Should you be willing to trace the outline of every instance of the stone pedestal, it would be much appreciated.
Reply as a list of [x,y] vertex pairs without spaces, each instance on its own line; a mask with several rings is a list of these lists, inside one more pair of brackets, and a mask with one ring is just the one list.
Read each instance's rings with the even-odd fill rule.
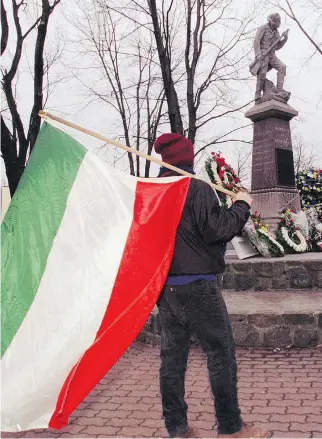
[[298,115],[297,111],[288,105],[278,101],[272,100],[256,105],[246,112],[245,116],[254,122],[252,166],[251,192],[254,199],[254,210],[259,210],[267,223],[274,226],[279,220],[281,209],[289,202],[287,206],[295,210],[300,210],[300,198],[296,189],[295,182],[294,166],[290,125],[290,120],[294,117]]

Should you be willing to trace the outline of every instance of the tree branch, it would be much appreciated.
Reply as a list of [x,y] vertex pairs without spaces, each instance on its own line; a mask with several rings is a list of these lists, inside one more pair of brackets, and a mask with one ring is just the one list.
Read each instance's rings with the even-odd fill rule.
[[183,126],[178,97],[174,85],[170,61],[169,57],[167,55],[166,49],[163,42],[162,36],[156,4],[156,0],[147,0],[152,20],[155,38],[160,62],[163,82],[168,105],[169,116],[171,129],[172,132],[183,133]]
[[[30,118],[28,133],[28,142],[30,146],[30,152],[33,148],[40,129],[41,120],[38,114],[43,107],[43,92],[44,70],[44,50],[48,26],[49,18],[55,7],[55,6],[59,4],[60,0],[55,1],[51,7],[49,0],[42,0],[42,14],[41,16],[34,25],[34,28],[39,20],[35,47],[34,62],[34,100]],[[27,158],[25,157],[20,158],[25,160]],[[28,32],[30,32],[32,28],[30,28]]]
[[[226,111],[220,114],[212,116],[207,119],[197,126],[197,129],[201,128],[203,126],[209,122],[211,121],[227,115],[230,114],[237,112],[241,110],[250,104],[253,101],[250,101],[237,108],[234,108]],[[202,116],[201,117],[202,119]]]
[[286,2],[290,10],[291,14],[288,14],[288,16],[294,20],[303,33],[315,48],[322,56],[322,49],[313,39],[304,28],[301,24],[300,22],[295,15],[290,3],[289,0],[286,0]]
[[22,121],[20,114],[19,114],[15,98],[14,97],[12,87],[12,82],[7,80],[6,75],[4,75],[2,82],[3,90],[5,94],[7,102],[12,119],[12,124],[16,127],[18,135],[19,143],[22,147],[26,142],[26,138]]
[[[229,135],[241,129],[248,128],[246,127],[252,126],[252,123],[236,128],[218,137],[212,141],[207,143],[207,144],[202,147],[195,153],[195,157],[200,154],[200,152],[204,151],[205,149],[211,145],[217,144],[219,143],[223,143],[229,140],[225,140],[224,138]],[[235,141],[240,141],[246,143],[252,143],[250,142],[241,140],[237,140]]]
[[9,33],[9,28],[7,18],[7,14],[5,9],[4,6],[3,0],[1,0],[1,26],[2,30],[1,37],[1,55],[3,54],[6,49],[8,41]]
[[297,18],[289,0],[285,0],[288,6],[289,10],[287,10],[279,3],[271,2],[274,6],[278,7],[290,18],[294,21],[305,36],[315,48],[315,50],[321,54],[322,56],[322,46],[317,43],[314,40],[305,29],[298,18]]

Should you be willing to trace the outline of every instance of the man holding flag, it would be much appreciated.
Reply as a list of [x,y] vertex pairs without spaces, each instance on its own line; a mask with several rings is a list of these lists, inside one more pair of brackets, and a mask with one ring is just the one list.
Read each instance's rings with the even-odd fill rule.
[[[208,358],[211,383],[216,400],[216,410],[220,434],[230,434],[239,437],[262,437],[260,430],[242,426],[238,405],[236,385],[236,363],[230,326],[224,302],[216,287],[215,276],[224,270],[224,245],[244,226],[249,214],[250,196],[239,194],[233,207],[227,210],[220,208],[214,192],[206,183],[189,178],[188,172],[184,178],[144,179],[127,175],[103,163],[72,137],[46,122],[42,127],[24,173],[2,224],[1,367],[2,371],[1,408],[2,431],[17,432],[42,428],[63,429],[68,423],[68,418],[132,343],[143,327],[158,299],[163,327],[161,381],[164,415],[170,436],[186,436],[192,434],[187,425],[184,397],[184,375],[187,359],[190,330],[197,332]],[[182,135],[164,135],[156,143],[156,151],[161,153],[167,163],[176,163],[180,168],[193,167],[193,147]],[[50,115],[54,120],[113,144],[111,140],[64,120]],[[133,153],[127,146],[116,144]]]
[[[187,424],[187,405],[184,399],[184,380],[187,363],[191,333],[195,333],[206,355],[212,392],[215,399],[215,409],[218,422],[218,437],[255,438],[268,436],[262,429],[244,424],[240,414],[237,393],[237,367],[234,340],[225,302],[217,286],[216,276],[224,271],[225,265],[224,258],[225,244],[240,232],[248,220],[252,199],[247,193],[241,192],[236,195],[235,201],[231,208],[227,209],[220,206],[216,194],[208,184],[200,180],[191,179],[189,188],[176,236],[174,252],[168,276],[158,302],[159,313],[162,328],[161,337],[161,353],[160,386],[165,424],[170,437],[194,437],[194,432]],[[178,134],[163,134],[155,141],[155,152],[162,155],[162,161],[189,172],[193,172],[194,156],[193,146],[189,140]],[[179,175],[162,167],[158,177],[178,176]]]

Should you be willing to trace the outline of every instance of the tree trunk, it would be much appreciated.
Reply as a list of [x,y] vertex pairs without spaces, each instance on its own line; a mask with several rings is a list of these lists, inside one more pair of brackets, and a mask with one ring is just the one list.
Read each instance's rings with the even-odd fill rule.
[[43,89],[44,67],[44,60],[43,56],[48,24],[51,11],[50,5],[48,0],[42,0],[42,15],[38,26],[34,60],[34,104],[31,113],[28,134],[28,139],[31,152],[36,142],[36,139],[40,130],[41,120],[38,114],[43,107]]
[[156,0],[148,0],[148,4],[153,24],[154,33],[161,67],[162,76],[168,107],[169,119],[171,128],[171,132],[175,132],[183,135],[183,126],[178,98],[174,85],[171,69],[170,61],[163,43],[162,35],[159,22],[156,4]]
[[[1,149],[2,154],[5,164],[11,196],[13,195],[18,185],[25,168],[26,160],[29,146],[31,151],[33,148],[40,129],[41,120],[38,114],[43,107],[44,48],[49,20],[50,16],[54,9],[61,0],[56,0],[50,5],[49,0],[42,0],[42,7],[41,14],[24,34],[22,30],[19,17],[19,10],[25,3],[12,1],[12,9],[15,29],[17,38],[15,51],[10,69],[3,74],[2,83],[3,89],[8,105],[12,120],[13,130],[13,135],[1,117],[1,138],[2,142]],[[17,73],[20,62],[24,42],[27,37],[38,25],[34,59],[34,96],[27,136],[25,131],[21,117],[17,107],[17,103],[12,88],[12,83]],[[1,50],[5,50],[7,37],[6,33],[9,29],[2,29]],[[3,4],[3,0],[1,0],[2,19],[2,25],[7,25],[7,19]]]
[[4,161],[9,187],[11,198],[12,198],[14,194],[19,183],[21,177],[24,171],[25,165],[21,166],[18,159],[17,152],[17,143],[16,139],[12,136],[2,116],[1,118],[1,153]]
[[12,198],[15,193],[21,178],[24,172],[25,168],[25,166],[21,167],[18,162],[12,163],[8,163],[8,167],[6,163],[6,167],[5,165],[8,181],[10,194],[11,198]]
[[196,108],[194,101],[193,78],[191,71],[191,69],[190,68],[187,72],[187,99],[188,113],[189,123],[188,136],[187,136],[189,141],[193,144],[195,143],[196,131],[197,131],[196,124],[197,113]]
[[9,33],[9,28],[7,18],[7,14],[5,9],[4,6],[3,0],[1,0],[1,26],[2,30],[1,37],[1,55],[3,54],[7,46]]

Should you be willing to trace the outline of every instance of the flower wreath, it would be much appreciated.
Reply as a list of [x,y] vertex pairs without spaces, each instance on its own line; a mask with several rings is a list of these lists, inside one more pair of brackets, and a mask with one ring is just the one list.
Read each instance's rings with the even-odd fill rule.
[[[227,164],[225,160],[221,155],[221,153],[216,153],[212,152],[210,157],[206,160],[205,164],[205,168],[208,175],[211,181],[216,184],[235,193],[242,189],[239,178],[231,166]],[[225,207],[229,207],[232,205],[232,201],[230,197],[220,192],[219,191],[218,195],[222,203]]]
[[[284,249],[274,238],[269,232],[267,226],[263,223],[259,213],[254,211],[244,227],[244,232],[252,244],[259,252],[263,256],[267,257],[284,255]],[[212,153],[205,163],[205,168],[209,177],[212,182],[221,186],[231,191],[236,192],[243,189],[239,178],[233,168],[227,164],[221,153]],[[224,207],[229,207],[233,204],[231,198],[220,192],[218,195]]]
[[[256,239],[258,243],[255,245],[261,255],[267,257],[280,257],[284,256],[284,249],[282,245],[276,240],[274,238],[269,231],[268,225],[263,222],[261,215],[257,210],[251,214],[251,220],[254,226],[256,233]],[[246,225],[245,229],[252,243],[250,235],[251,230]]]
[[309,206],[305,205],[303,208],[303,210],[305,213],[306,214],[310,213],[312,210],[313,209],[316,215],[316,217],[318,221],[322,221],[322,203],[318,203],[320,204],[316,204],[313,206]]
[[309,227],[309,231],[308,244],[309,250],[318,252],[322,251],[322,223],[320,223],[318,217],[319,219],[318,213],[314,207],[312,207],[306,211],[306,216],[308,221]]
[[304,211],[308,210],[314,207],[316,208],[319,220],[322,221],[322,169],[316,169],[312,168],[301,172],[297,174],[296,179],[297,188],[300,194],[301,198],[301,204]]
[[281,243],[286,250],[290,253],[302,253],[306,251],[308,247],[307,242],[305,238],[296,225],[294,219],[292,218],[293,210],[287,209],[282,213],[280,222],[277,229],[276,234],[277,241]]

